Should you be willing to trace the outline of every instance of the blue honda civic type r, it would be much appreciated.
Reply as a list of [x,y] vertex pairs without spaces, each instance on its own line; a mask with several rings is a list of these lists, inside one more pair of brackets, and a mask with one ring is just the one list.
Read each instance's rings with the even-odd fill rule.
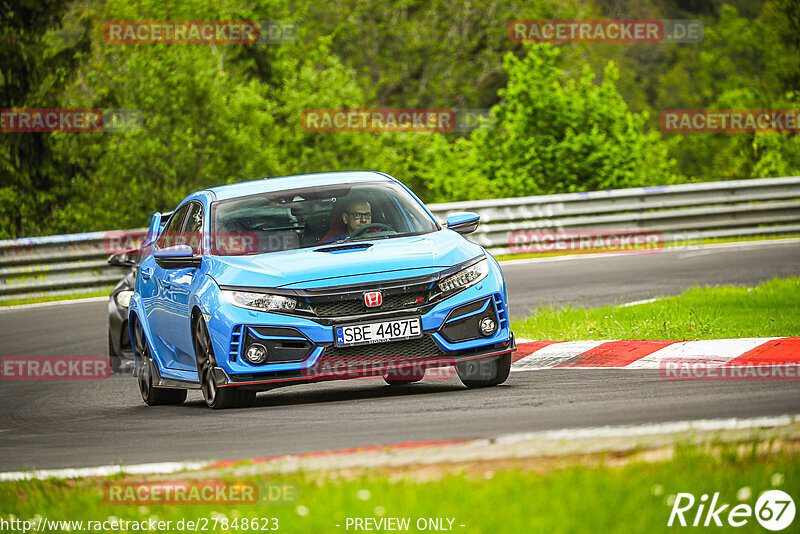
[[345,172],[274,178],[217,187],[192,193],[178,205],[165,224],[157,212],[152,219],[129,308],[129,324],[135,357],[134,372],[143,400],[148,405],[183,403],[188,389],[200,389],[211,409],[250,405],[258,392],[288,385],[368,376],[381,377],[391,386],[420,382],[428,368],[452,367],[466,387],[494,386],[508,379],[515,342],[509,323],[506,286],[498,263],[482,247],[462,237],[478,228],[479,216],[471,212],[450,213],[443,228],[410,189],[388,175],[374,172]]

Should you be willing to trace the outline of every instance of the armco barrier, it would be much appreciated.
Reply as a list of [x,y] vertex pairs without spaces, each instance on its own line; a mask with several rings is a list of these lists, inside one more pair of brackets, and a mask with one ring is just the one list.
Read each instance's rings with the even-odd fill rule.
[[695,239],[800,233],[800,177],[789,177],[703,183],[502,199],[448,203],[429,206],[438,220],[445,220],[448,213],[473,210],[481,215],[481,224],[470,238],[495,254],[514,253],[513,235],[526,231],[561,231],[568,232],[589,231],[593,233],[647,232],[660,233],[665,243],[684,242]]
[[28,296],[58,295],[70,293],[93,292],[114,284],[123,276],[123,270],[107,265],[109,253],[105,240],[108,232],[26,238],[0,241],[0,301]]
[[[428,206],[442,223],[450,212],[473,211],[481,215],[481,226],[469,237],[495,254],[508,254],[522,251],[515,244],[516,237],[532,231],[575,233],[585,232],[594,235],[644,232],[659,234],[665,244],[680,243],[695,239],[763,235],[800,234],[800,176],[666,186],[436,204]],[[29,296],[65,294],[96,290],[113,284],[122,277],[122,269],[107,266],[109,232],[28,238],[0,241],[0,300]]]

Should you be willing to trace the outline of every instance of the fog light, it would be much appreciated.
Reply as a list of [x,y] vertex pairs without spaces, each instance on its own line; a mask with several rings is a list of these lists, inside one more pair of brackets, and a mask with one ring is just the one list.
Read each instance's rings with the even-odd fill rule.
[[481,333],[485,336],[489,336],[493,334],[496,330],[496,324],[494,320],[489,317],[485,317],[480,321],[479,326]]
[[266,349],[263,345],[255,343],[250,345],[247,349],[244,356],[247,361],[253,364],[260,364],[265,362],[267,358],[268,354]]

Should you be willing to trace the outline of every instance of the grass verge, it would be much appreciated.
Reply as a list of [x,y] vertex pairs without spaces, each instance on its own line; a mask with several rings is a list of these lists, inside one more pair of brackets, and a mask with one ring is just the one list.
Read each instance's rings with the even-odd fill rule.
[[[778,488],[797,499],[800,494],[800,448],[797,441],[769,440],[719,444],[681,445],[668,448],[669,454],[652,454],[647,461],[632,453],[627,460],[610,455],[596,455],[592,461],[582,458],[557,467],[537,461],[524,464],[521,459],[513,469],[498,467],[488,462],[461,472],[450,470],[428,481],[415,480],[413,476],[364,471],[354,476],[340,477],[322,473],[298,473],[271,479],[272,484],[295,485],[296,501],[282,505],[111,505],[104,500],[103,484],[108,480],[30,481],[0,484],[1,522],[18,519],[37,521],[40,515],[48,520],[83,521],[83,528],[71,525],[72,532],[85,530],[88,521],[159,519],[172,522],[169,531],[179,532],[178,520],[205,521],[206,532],[241,532],[242,518],[275,519],[281,531],[300,532],[347,532],[347,518],[410,518],[410,531],[417,532],[417,520],[435,518],[453,519],[452,531],[468,533],[490,533],[549,532],[555,533],[638,532],[670,532],[667,523],[675,496],[681,492],[712,495],[719,491],[719,503],[746,504],[753,508],[761,491]],[[753,516],[739,532],[764,532]],[[686,516],[693,521],[697,505]],[[43,532],[68,530],[63,528],[39,531]]]
[[513,322],[512,327],[517,337],[547,340],[635,339],[688,340],[754,337],[787,337],[800,335],[800,276],[786,279],[774,279],[754,288],[738,287],[694,288],[678,296],[665,298],[649,303],[626,307],[612,306],[590,309],[542,307],[525,320]]

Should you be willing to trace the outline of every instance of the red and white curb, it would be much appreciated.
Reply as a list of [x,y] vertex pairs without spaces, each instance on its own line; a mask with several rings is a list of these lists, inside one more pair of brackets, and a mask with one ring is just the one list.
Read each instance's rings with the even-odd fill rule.
[[535,341],[518,339],[512,371],[516,372],[557,368],[572,369],[600,369],[604,368],[627,369],[660,369],[664,361],[686,361],[710,367],[789,365],[800,364],[800,337],[783,337],[779,338],[754,338],[687,341],[629,340],[585,341]]

